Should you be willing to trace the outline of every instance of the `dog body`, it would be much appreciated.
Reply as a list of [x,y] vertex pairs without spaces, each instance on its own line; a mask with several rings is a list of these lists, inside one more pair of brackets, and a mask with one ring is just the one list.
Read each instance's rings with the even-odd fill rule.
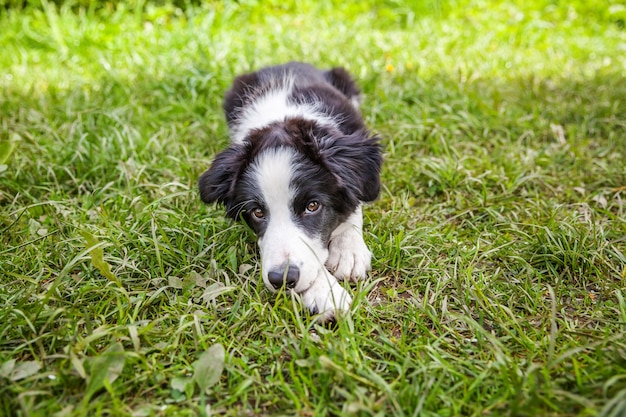
[[261,259],[263,282],[273,292],[285,287],[300,294],[303,304],[313,313],[319,313],[324,321],[349,308],[353,298],[338,284],[337,279],[356,280],[365,276],[370,268],[371,254],[362,238],[362,203],[374,200],[379,195],[382,152],[378,138],[367,131],[359,111],[359,90],[349,74],[341,68],[322,71],[306,64],[293,62],[284,65],[269,67],[236,78],[224,101],[224,109],[231,135],[231,145],[217,156],[209,169],[199,179],[200,196],[205,203],[217,202],[225,205],[227,214],[234,219],[242,219],[257,233]]

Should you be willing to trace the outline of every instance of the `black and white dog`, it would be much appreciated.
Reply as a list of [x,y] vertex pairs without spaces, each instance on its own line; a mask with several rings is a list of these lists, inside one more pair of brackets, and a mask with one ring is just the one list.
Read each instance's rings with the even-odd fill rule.
[[304,63],[292,62],[284,65],[269,67],[236,78],[224,101],[224,109],[231,136],[232,145],[217,155],[210,168],[199,179],[200,196],[205,203],[219,202],[225,205],[228,215],[234,219],[242,219],[257,233],[260,250],[263,281],[272,292],[285,287],[299,294],[304,305],[313,313],[319,313],[322,320],[327,320],[350,308],[352,298],[336,280],[356,280],[365,276],[370,268],[371,254],[362,237],[362,203],[376,199],[380,189],[380,171],[383,157],[379,139],[367,131],[359,111],[360,91],[347,71],[339,67],[324,72]]

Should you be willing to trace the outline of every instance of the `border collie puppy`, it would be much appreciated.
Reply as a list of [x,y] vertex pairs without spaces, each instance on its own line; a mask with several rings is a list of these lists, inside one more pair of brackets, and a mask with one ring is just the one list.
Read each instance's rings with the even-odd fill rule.
[[299,294],[303,304],[324,322],[351,308],[352,296],[337,282],[344,279],[354,281],[365,276],[370,268],[371,254],[362,237],[362,203],[373,201],[379,194],[382,150],[377,137],[367,131],[359,111],[359,89],[346,70],[338,67],[324,72],[304,63],[292,62],[284,65],[267,67],[255,72],[238,76],[227,93],[223,105],[231,137],[231,145],[216,156],[211,166],[199,179],[200,197],[206,203],[223,203],[230,218],[244,220],[256,233],[260,250],[263,282],[273,292],[285,288]]

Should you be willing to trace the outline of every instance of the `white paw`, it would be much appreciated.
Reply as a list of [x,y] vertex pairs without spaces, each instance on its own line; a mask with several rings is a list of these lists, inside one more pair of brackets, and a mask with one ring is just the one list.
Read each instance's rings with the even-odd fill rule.
[[349,311],[352,301],[351,295],[339,284],[335,278],[325,271],[325,273],[319,276],[312,286],[304,292],[300,294],[302,299],[303,305],[313,314],[319,314],[318,320],[325,322],[334,318],[341,314]]
[[332,237],[329,246],[329,256],[325,266],[340,280],[346,279],[352,281],[356,281],[367,276],[367,272],[371,269],[371,253],[365,243],[359,229],[349,228],[342,233]]

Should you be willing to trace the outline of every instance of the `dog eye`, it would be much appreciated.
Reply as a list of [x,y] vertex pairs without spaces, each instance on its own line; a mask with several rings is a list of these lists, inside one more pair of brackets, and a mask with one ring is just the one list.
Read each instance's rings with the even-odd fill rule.
[[262,209],[257,207],[258,208],[256,208],[252,210],[252,214],[255,218],[259,219],[263,219],[264,217],[264,213]]
[[312,213],[317,211],[320,207],[321,206],[319,202],[314,200],[308,203],[306,207],[306,213]]

